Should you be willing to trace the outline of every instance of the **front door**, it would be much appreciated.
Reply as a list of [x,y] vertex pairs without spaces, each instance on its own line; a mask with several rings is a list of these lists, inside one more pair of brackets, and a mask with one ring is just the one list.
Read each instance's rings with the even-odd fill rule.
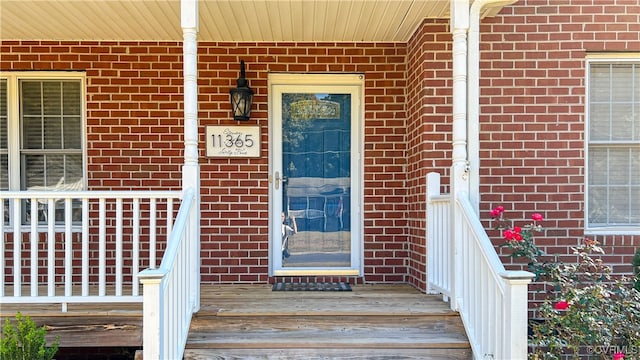
[[270,134],[270,237],[271,275],[279,276],[292,275],[360,275],[362,271],[362,217],[361,213],[362,193],[361,179],[362,95],[364,80],[362,75],[333,75],[269,74]]

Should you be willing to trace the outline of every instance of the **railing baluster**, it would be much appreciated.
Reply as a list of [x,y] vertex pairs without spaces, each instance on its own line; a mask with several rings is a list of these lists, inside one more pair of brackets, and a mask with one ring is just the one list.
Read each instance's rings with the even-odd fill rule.
[[82,296],[89,296],[89,203],[88,198],[84,197],[82,199]]
[[150,218],[149,225],[150,223],[149,234],[149,269],[155,269],[156,267],[156,207],[156,199],[152,198],[150,201],[150,215],[149,213]]
[[132,238],[132,270],[131,274],[132,278],[132,296],[139,296],[138,274],[139,270],[140,232],[140,198],[137,197],[133,198],[132,221]]
[[116,285],[115,292],[116,296],[122,296],[123,258],[123,199],[119,198],[116,201],[116,238],[115,261],[115,274],[116,278],[115,287]]
[[[65,236],[64,234],[65,248],[65,297],[69,297],[72,296],[72,281],[73,267],[72,254],[73,248],[72,229],[72,199],[68,197],[64,199]],[[67,312],[67,302],[62,303],[63,308],[63,312]]]
[[[48,265],[48,284],[47,282],[48,290],[48,296],[55,296],[55,251],[56,253],[55,244],[55,214],[54,199],[48,199],[47,204],[47,218],[46,216],[47,223]],[[35,216],[32,213],[32,221],[38,221],[37,213]]]
[[106,201],[104,198],[100,198],[99,201],[99,296],[105,296],[106,292]]
[[173,210],[173,199],[169,198],[170,199],[167,199],[166,207],[167,205],[166,229],[167,237],[169,237],[171,233],[172,228]]
[[13,262],[14,268],[13,280],[14,282],[14,296],[21,296],[21,271],[20,267],[21,261],[21,251],[20,253],[21,241],[22,235],[20,227],[21,223],[21,199],[15,199],[14,204],[14,234],[13,232],[14,258]]
[[[498,287],[494,282],[493,287],[494,291],[493,291],[495,302],[494,313],[497,319],[496,324],[503,324],[504,322],[503,307],[504,309],[504,302],[501,296],[500,296]],[[498,340],[505,338],[504,330],[505,330],[503,326],[494,326],[494,348],[499,349],[499,344],[502,343]]]
[[[39,285],[38,276],[38,237],[37,228],[38,222],[33,220],[33,215],[31,216],[32,220],[30,226],[31,231],[30,235],[31,251],[30,259],[31,273],[31,296],[38,296],[38,283]],[[35,214],[37,219],[37,201],[30,201],[30,213]]]

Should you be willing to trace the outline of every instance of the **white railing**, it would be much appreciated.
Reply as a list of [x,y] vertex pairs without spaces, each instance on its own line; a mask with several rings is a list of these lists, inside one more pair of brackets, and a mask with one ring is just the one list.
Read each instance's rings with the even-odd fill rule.
[[185,193],[182,205],[178,213],[173,231],[168,241],[168,245],[159,268],[145,270],[138,275],[144,287],[143,318],[143,359],[182,359],[183,354],[189,330],[192,314],[199,310],[200,289],[199,284],[199,245],[197,220],[197,202],[194,198],[194,189],[189,189]]
[[62,311],[67,311],[67,303],[116,302],[142,302],[138,279],[139,269],[144,267],[155,268],[157,258],[173,225],[174,200],[182,198],[182,192],[176,191],[2,191],[0,197],[0,301],[4,303],[62,303]]
[[[448,227],[453,237],[446,238],[437,232],[429,238],[428,250],[446,247],[450,252],[441,257],[430,257],[429,261],[446,262],[453,258],[453,264],[436,264],[428,268],[434,271],[450,272],[446,274],[432,274],[428,279],[448,279],[449,283],[429,284],[431,289],[445,288],[442,293],[450,293],[452,309],[459,311],[476,359],[527,359],[528,290],[527,286],[533,277],[532,273],[524,271],[506,271],[471,204],[466,193],[460,191],[455,198],[455,205],[451,208],[452,218],[448,219],[439,212],[433,212],[436,203],[440,198],[439,190],[429,187],[428,202],[435,202],[428,209],[428,216],[436,225],[435,229]],[[434,181],[434,175],[427,179]],[[437,243],[450,243],[445,245]]]
[[440,176],[436,173],[429,173],[427,182],[429,196],[427,204],[427,242],[428,246],[427,257],[427,269],[428,285],[427,292],[432,293],[439,293],[443,295],[446,302],[451,295],[452,280],[454,259],[453,256],[453,245],[450,239],[449,231],[450,229],[450,206],[451,200],[448,194],[439,195],[440,183]]

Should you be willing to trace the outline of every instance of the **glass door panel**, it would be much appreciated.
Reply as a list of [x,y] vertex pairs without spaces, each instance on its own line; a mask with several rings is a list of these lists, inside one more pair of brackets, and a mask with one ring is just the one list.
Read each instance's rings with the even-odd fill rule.
[[351,164],[351,119],[350,114],[351,94],[285,93],[282,97],[282,161],[284,174],[282,205],[285,216],[285,224],[282,266],[286,268],[291,267],[351,267],[351,246],[349,206],[350,202]]

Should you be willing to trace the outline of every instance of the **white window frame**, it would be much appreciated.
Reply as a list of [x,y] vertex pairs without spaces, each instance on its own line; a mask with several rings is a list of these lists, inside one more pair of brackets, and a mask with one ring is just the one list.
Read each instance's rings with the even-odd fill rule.
[[[87,150],[86,127],[87,122],[86,103],[86,76],[84,72],[49,71],[15,72],[0,72],[0,79],[7,80],[7,113],[8,127],[7,131],[8,159],[8,181],[9,191],[21,191],[20,136],[20,99],[19,80],[51,80],[55,81],[74,80],[80,81],[81,85],[81,99],[80,103],[81,107],[81,139],[83,170],[82,168],[83,189],[86,189],[87,169]],[[10,219],[10,227],[14,226],[11,222],[16,219]],[[56,228],[64,226],[60,224],[56,224]]]
[[640,235],[640,226],[632,225],[616,225],[594,226],[589,221],[589,147],[591,142],[590,131],[590,90],[591,92],[590,82],[591,66],[594,64],[605,64],[609,65],[624,64],[640,64],[640,53],[627,53],[623,54],[591,54],[586,57],[585,80],[585,148],[584,152],[585,156],[585,185],[584,212],[585,234],[590,235]]

